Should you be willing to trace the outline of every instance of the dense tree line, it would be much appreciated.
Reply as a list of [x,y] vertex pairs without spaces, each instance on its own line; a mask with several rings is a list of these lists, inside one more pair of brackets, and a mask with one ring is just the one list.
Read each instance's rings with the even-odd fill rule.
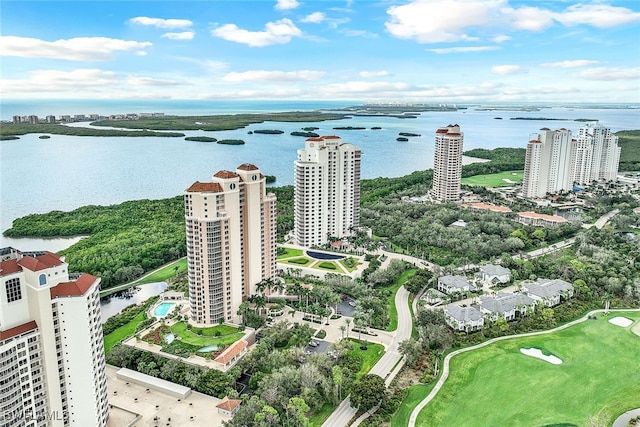
[[170,137],[184,137],[185,135],[179,132],[156,132],[149,130],[128,130],[106,129],[98,129],[83,127],[74,127],[57,124],[26,124],[28,123],[14,124],[3,124],[0,128],[0,135],[4,137],[8,136],[23,135],[33,133],[45,133],[59,135],[88,136],[97,137]]

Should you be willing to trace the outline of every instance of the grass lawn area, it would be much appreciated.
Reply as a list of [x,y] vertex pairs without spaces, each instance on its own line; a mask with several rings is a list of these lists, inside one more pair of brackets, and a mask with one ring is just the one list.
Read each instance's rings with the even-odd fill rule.
[[335,405],[332,403],[325,403],[319,410],[312,414],[309,418],[309,427],[320,427],[328,418],[335,409]]
[[483,175],[478,175],[462,178],[462,184],[475,186],[494,187],[502,187],[509,186],[521,183],[523,179],[523,171],[507,171],[498,173]]
[[[416,425],[425,426],[453,425],[476,426],[498,425],[523,426],[558,424],[588,425],[591,417],[602,419],[607,426],[619,415],[627,410],[640,407],[640,372],[638,368],[638,353],[640,338],[631,332],[632,326],[623,328],[607,322],[611,317],[622,316],[638,321],[640,312],[624,312],[605,315],[600,313],[597,320],[589,320],[552,334],[501,341],[480,349],[464,353],[452,358],[449,377],[437,396],[419,415]],[[559,366],[520,353],[520,348],[536,348],[560,358],[563,362]]]
[[407,396],[403,401],[391,421],[391,427],[406,427],[408,424],[410,416],[413,410],[428,394],[432,389],[436,382],[435,380],[429,384],[420,384],[409,387]]
[[[171,330],[175,335],[180,337],[182,342],[195,346],[199,348],[215,344],[220,345],[229,345],[242,338],[244,334],[243,332],[238,332],[236,328],[226,325],[218,325],[208,328],[202,329],[202,335],[197,334],[196,331],[200,328],[194,328],[190,331],[186,329],[187,324],[184,322],[179,322],[171,326]],[[219,331],[221,335],[216,337],[214,335],[216,331]]]
[[350,257],[340,260],[339,259],[340,264],[349,272],[352,272],[356,270],[359,264],[360,265],[361,264],[356,258]]
[[186,272],[187,270],[187,259],[183,258],[165,266],[146,277],[135,282],[137,284],[142,284],[160,282],[166,281],[167,279],[175,277],[177,273]]
[[104,336],[104,340],[105,354],[109,352],[111,348],[121,341],[133,335],[138,324],[143,321],[146,317],[144,312],[141,312],[130,321],[126,324],[115,330],[109,334]]
[[312,263],[312,259],[305,257],[296,257],[298,258],[286,259],[278,260],[278,262],[289,264],[296,266],[307,266]]
[[359,341],[356,339],[350,338],[353,348],[347,353],[361,357],[361,367],[356,376],[356,380],[366,374],[384,354],[384,348],[381,344],[369,343],[367,345],[367,350],[361,350],[360,347],[364,341]]
[[388,298],[389,325],[387,326],[386,331],[395,331],[397,328],[398,317],[397,313],[397,309],[395,305],[395,297],[398,289],[412,276],[416,273],[417,269],[410,269],[403,272],[401,276],[398,278],[394,284],[388,287],[382,287],[378,289],[382,290],[386,289],[391,291],[391,294]]
[[279,250],[284,249],[285,253],[277,255],[277,259],[280,260],[285,258],[298,257],[303,255],[303,250],[299,249],[288,248],[284,247],[280,247]]
[[313,268],[324,270],[334,271],[337,272],[342,273],[343,271],[336,263],[335,261],[321,261],[314,265],[313,264]]

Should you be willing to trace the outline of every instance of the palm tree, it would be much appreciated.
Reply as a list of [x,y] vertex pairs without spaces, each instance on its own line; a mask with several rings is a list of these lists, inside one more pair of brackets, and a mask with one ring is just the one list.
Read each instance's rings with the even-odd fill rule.
[[345,325],[341,325],[339,328],[341,332],[342,336],[343,340],[344,339],[344,335],[345,333],[346,327]]
[[351,321],[348,317],[347,319],[345,319],[346,329],[347,339],[349,336],[349,328]]

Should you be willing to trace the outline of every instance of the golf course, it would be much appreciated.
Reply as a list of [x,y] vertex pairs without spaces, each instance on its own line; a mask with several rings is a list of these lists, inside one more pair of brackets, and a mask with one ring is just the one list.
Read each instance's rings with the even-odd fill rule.
[[[610,425],[616,417],[627,410],[640,407],[640,337],[631,331],[640,324],[640,311],[630,312],[598,313],[597,317],[549,334],[503,340],[478,349],[459,354],[451,359],[449,376],[439,393],[418,415],[416,426],[485,426],[491,425],[528,426],[584,426],[595,420],[601,425]],[[626,328],[608,321],[618,316],[633,321]]]
[[495,187],[506,187],[521,183],[523,179],[523,171],[505,171],[500,173],[481,175],[476,175],[469,177],[462,178],[462,184],[474,186]]

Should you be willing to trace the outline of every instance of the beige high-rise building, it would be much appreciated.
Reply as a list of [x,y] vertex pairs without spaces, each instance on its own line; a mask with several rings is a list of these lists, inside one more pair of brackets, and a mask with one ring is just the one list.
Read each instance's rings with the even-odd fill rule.
[[463,139],[464,135],[460,130],[458,124],[440,128],[436,131],[435,138],[435,150],[433,179],[432,196],[436,199],[442,201],[455,201],[460,200],[462,167]]
[[65,258],[50,252],[23,252],[10,248],[0,248],[0,425],[32,427],[49,426],[55,427],[74,426],[83,427],[106,426],[109,412],[107,397],[104,350],[100,306],[99,287],[100,279],[88,274],[70,274]]
[[318,246],[327,243],[329,236],[339,238],[348,236],[359,226],[360,206],[360,183],[361,151],[359,147],[342,141],[339,136],[323,136],[315,138],[308,138],[303,149],[298,150],[297,159],[294,163],[294,234],[297,244],[305,247]]
[[574,145],[574,150],[572,162],[572,168],[573,180],[578,184],[582,185],[591,183],[593,181],[607,181],[611,180],[615,181],[617,178],[621,148],[618,146],[618,137],[611,132],[611,129],[596,122],[590,122],[580,127]]
[[185,191],[185,212],[189,291],[191,321],[200,324],[216,324],[221,321],[238,323],[240,318],[237,313],[239,306],[245,298],[255,293],[255,285],[265,279],[276,276],[277,235],[276,220],[276,196],[266,192],[266,178],[255,165],[243,164],[234,171],[218,171],[210,182],[196,182]]

